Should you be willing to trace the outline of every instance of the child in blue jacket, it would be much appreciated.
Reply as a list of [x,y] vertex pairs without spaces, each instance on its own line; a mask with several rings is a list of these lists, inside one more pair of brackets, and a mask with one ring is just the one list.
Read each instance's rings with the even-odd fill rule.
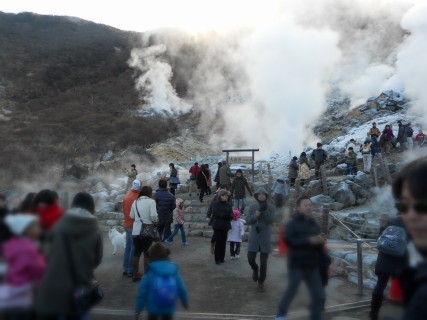
[[141,313],[145,308],[148,313],[148,320],[171,320],[176,310],[176,304],[179,297],[186,310],[188,307],[188,298],[186,289],[181,276],[179,272],[179,268],[177,264],[169,261],[170,250],[163,243],[157,242],[152,244],[148,252],[150,261],[145,274],[142,279],[139,285],[136,303],[136,318],[139,319]]

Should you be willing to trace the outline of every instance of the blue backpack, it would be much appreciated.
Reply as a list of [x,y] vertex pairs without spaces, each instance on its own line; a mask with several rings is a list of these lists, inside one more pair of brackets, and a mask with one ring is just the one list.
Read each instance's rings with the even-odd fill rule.
[[158,307],[163,308],[169,308],[174,307],[178,298],[178,293],[177,284],[175,276],[162,276],[155,274],[152,277],[152,295],[153,301]]

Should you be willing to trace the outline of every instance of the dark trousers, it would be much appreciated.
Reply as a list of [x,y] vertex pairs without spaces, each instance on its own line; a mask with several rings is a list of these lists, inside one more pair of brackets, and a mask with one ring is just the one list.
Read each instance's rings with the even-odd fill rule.
[[231,257],[235,257],[236,255],[240,255],[240,251],[241,243],[239,242],[230,242],[230,253]]
[[380,274],[382,275],[378,275],[378,277],[377,282],[373,291],[373,296],[380,296],[382,297],[385,290],[390,277],[388,274]]
[[170,220],[159,220],[158,224],[157,225],[158,232],[160,237],[160,241],[164,241],[165,240],[172,234],[171,227],[172,221]]
[[287,316],[288,308],[292,301],[297,291],[302,280],[304,280],[309,290],[310,295],[311,299],[310,310],[310,320],[320,320],[322,311],[322,302],[324,299],[324,290],[322,286],[321,281],[320,273],[317,267],[310,270],[304,270],[297,268],[288,268],[288,286],[281,299],[278,309],[277,316]]
[[290,178],[290,186],[293,187],[295,186],[295,182],[296,178]]
[[263,283],[266,279],[267,269],[268,253],[260,253],[260,268],[256,262],[257,252],[248,252],[248,261],[253,271],[259,272],[259,283]]
[[205,194],[208,195],[208,187],[206,186],[202,186],[200,192],[199,197],[200,201],[202,201]]
[[321,178],[321,175],[320,168],[322,165],[323,164],[315,163],[315,176],[317,179]]
[[148,315],[148,320],[171,320],[173,319],[172,315],[165,315],[161,316],[153,315]]
[[228,232],[227,231],[219,230],[214,230],[216,239],[215,246],[215,260],[216,262],[220,262],[224,261],[225,257],[226,249],[226,244]]

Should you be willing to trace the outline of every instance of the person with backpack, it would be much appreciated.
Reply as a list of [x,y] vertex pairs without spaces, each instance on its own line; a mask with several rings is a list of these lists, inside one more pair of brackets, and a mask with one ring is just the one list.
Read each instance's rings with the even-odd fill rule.
[[414,131],[411,126],[411,123],[408,123],[405,128],[405,132],[407,137],[406,145],[408,150],[412,150],[413,148],[413,137]]
[[185,309],[188,309],[188,296],[186,288],[182,278],[179,272],[179,268],[177,264],[170,261],[169,257],[170,251],[164,244],[157,242],[152,244],[148,251],[150,259],[146,272],[139,285],[135,308],[136,314],[136,319],[140,319],[141,312],[145,309],[148,314],[148,320],[172,320],[173,316],[175,312],[178,299],[180,300]]
[[154,199],[156,204],[156,208],[158,215],[158,223],[157,227],[161,242],[169,237],[172,233],[171,229],[171,225],[173,222],[173,212],[176,207],[176,200],[175,196],[168,191],[167,186],[167,181],[161,178],[158,183],[159,188],[155,191]]
[[243,173],[241,169],[237,169],[235,177],[231,185],[231,195],[233,199],[233,205],[235,209],[236,207],[243,216],[244,214],[244,210],[246,206],[247,202],[246,194],[245,192],[245,188],[249,193],[252,198],[252,191],[249,185],[247,180],[243,175]]
[[370,173],[372,160],[371,149],[372,142],[365,140],[365,141],[360,147],[360,152],[362,153],[363,159],[364,168],[364,172],[369,174]]
[[320,177],[320,168],[325,162],[327,158],[327,154],[325,150],[322,149],[323,144],[319,142],[318,144],[317,142],[317,149],[313,150],[311,154],[311,158],[315,163],[315,175],[318,180]]
[[[375,320],[379,319],[379,313],[383,300],[384,291],[391,276],[392,277],[396,277],[402,269],[406,267],[408,263],[407,255],[405,249],[403,250],[404,254],[400,256],[394,252],[384,251],[378,245],[378,256],[375,267],[375,273],[377,276],[377,281],[372,294],[370,316],[369,314],[371,320]],[[407,244],[406,240],[408,237],[402,218],[399,213],[395,218],[391,219],[385,227],[380,228],[379,235],[379,240],[383,237],[388,237],[388,233],[392,232],[391,226],[402,228],[404,231],[404,237],[400,243],[401,247],[406,248]],[[395,249],[400,244],[396,243]]]

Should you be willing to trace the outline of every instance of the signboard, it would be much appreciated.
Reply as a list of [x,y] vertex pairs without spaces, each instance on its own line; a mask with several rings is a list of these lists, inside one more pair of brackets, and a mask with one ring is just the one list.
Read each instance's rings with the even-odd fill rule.
[[228,161],[231,164],[252,164],[252,157],[250,156],[229,156]]

